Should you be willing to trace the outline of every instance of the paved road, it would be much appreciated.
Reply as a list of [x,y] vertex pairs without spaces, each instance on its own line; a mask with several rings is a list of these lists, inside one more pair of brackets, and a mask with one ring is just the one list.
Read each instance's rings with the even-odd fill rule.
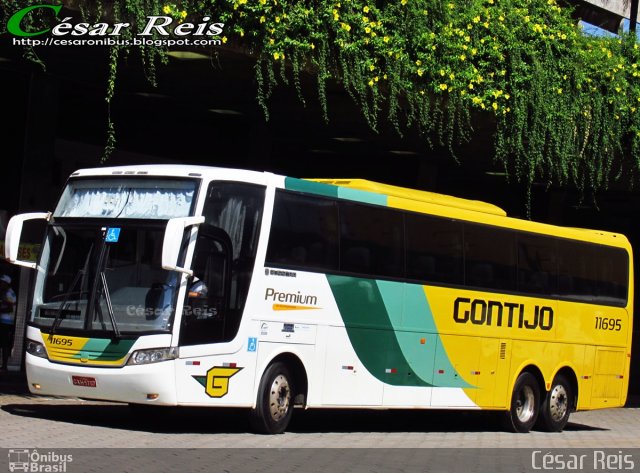
[[[501,431],[495,414],[485,412],[427,411],[364,411],[336,410],[296,411],[289,431],[283,435],[265,436],[249,433],[246,413],[241,410],[219,410],[188,408],[158,408],[141,412],[120,404],[28,395],[20,383],[0,383],[0,448],[11,449],[25,448],[50,449],[85,448],[118,449],[122,448],[185,449],[209,448],[230,449],[385,448],[445,449],[474,448],[488,449],[509,447],[527,449],[526,460],[515,458],[514,462],[530,462],[530,449],[557,449],[561,448],[612,449],[624,453],[635,447],[633,471],[640,471],[640,409],[637,405],[619,409],[574,413],[565,431],[561,433],[532,432],[528,434],[514,434]],[[250,456],[251,450],[244,450],[242,455],[250,455],[249,460],[241,460],[241,469],[225,468],[217,471],[246,471],[247,461],[258,462],[257,456]],[[300,468],[287,471],[312,471],[304,468],[313,464],[300,457],[296,463]],[[102,460],[108,463],[113,451],[105,449]],[[203,471],[212,466],[211,461],[203,458]],[[156,467],[155,471],[173,471],[163,459],[165,469]],[[366,453],[358,458],[374,458],[377,454]],[[382,471],[373,465],[368,471]],[[287,457],[295,459],[297,454],[290,453]],[[380,453],[382,460],[390,456]],[[266,471],[259,467],[250,471]],[[470,471],[465,468],[454,471]]]

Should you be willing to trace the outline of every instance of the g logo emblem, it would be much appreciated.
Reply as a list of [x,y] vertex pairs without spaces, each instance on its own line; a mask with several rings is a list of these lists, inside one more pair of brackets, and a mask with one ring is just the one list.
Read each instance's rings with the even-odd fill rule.
[[210,397],[219,398],[224,396],[228,393],[229,385],[229,379],[243,368],[217,367],[212,367],[207,373],[205,391]]
[[205,389],[206,394],[210,397],[215,398],[220,398],[226,395],[229,390],[229,379],[243,369],[242,367],[234,367],[214,366],[207,371],[206,376],[198,375],[192,375],[192,377],[202,385]]

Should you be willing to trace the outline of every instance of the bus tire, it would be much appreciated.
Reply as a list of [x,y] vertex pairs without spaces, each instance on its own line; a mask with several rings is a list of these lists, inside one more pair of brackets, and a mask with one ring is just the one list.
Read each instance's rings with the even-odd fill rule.
[[554,378],[551,388],[547,394],[541,408],[539,426],[544,430],[551,432],[558,432],[562,431],[568,422],[571,410],[572,388],[568,380],[563,375],[559,374]]
[[528,372],[523,372],[518,377],[514,386],[509,410],[507,413],[506,423],[509,430],[518,433],[526,433],[530,431],[536,422],[539,414],[540,406],[540,388],[537,380],[535,376]]
[[256,433],[269,434],[279,434],[285,431],[292,417],[294,404],[294,390],[293,379],[287,366],[282,362],[275,362],[266,369],[262,377],[258,390],[256,406],[251,412],[250,417],[251,426]]

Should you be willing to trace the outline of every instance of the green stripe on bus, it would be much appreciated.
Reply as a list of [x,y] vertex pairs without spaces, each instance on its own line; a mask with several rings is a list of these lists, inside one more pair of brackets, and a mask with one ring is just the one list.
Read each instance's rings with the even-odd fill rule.
[[[390,317],[399,346],[412,369],[424,380],[438,387],[450,387],[469,388],[473,386],[464,381],[456,371],[445,350],[439,335],[432,312],[422,285],[401,283],[390,281],[376,281],[388,313],[397,312],[395,316]],[[435,369],[445,372],[436,376],[437,382],[433,382]]]
[[332,197],[338,197],[338,187],[331,185],[296,178],[286,177],[285,180],[285,189],[307,193]]
[[200,384],[204,387],[206,388],[206,384],[207,376],[199,375],[192,375],[192,379],[193,378]]
[[365,191],[307,180],[285,177],[285,189],[301,192],[343,199],[365,203],[387,206],[388,196]]
[[[436,328],[432,313],[422,286],[418,285],[332,275],[327,275],[328,280],[352,345],[358,357],[368,371],[380,381],[397,386],[429,386],[467,388],[472,387],[459,376],[444,349]],[[444,370],[444,374],[439,374],[437,383],[433,383],[435,366],[440,370]]]
[[387,206],[388,199],[386,195],[383,195],[361,190],[348,188],[344,187],[340,187],[337,195],[341,198],[354,201],[384,206]]
[[87,342],[78,353],[73,356],[74,359],[79,359],[84,358],[93,360],[114,361],[123,358],[129,351],[135,342],[135,340],[121,340],[101,339],[91,338]]
[[392,325],[379,289],[374,280],[341,276],[327,275],[328,280],[344,322],[351,343],[358,357],[368,371],[379,380],[390,385],[403,386],[433,386],[418,375],[412,368],[405,357],[394,333]]

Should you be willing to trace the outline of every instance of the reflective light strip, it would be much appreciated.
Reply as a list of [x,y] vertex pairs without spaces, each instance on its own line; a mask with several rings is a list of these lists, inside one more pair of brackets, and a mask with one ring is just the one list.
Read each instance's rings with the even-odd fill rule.
[[343,365],[342,368],[344,370],[353,370],[354,368],[353,366]]
[[198,366],[200,365],[200,361],[186,361],[185,364],[188,365]]
[[440,374],[444,374],[445,371],[441,369],[437,371],[439,375]]
[[470,374],[473,375],[480,375],[480,371],[471,371]]
[[397,373],[397,369],[396,368],[393,368],[389,369],[385,369],[385,373],[389,374],[393,374]]
[[590,379],[590,376],[588,375],[584,375],[583,374],[582,379]]
[[235,368],[238,365],[235,363],[231,363],[225,362],[227,363],[223,363],[222,366],[225,367]]

